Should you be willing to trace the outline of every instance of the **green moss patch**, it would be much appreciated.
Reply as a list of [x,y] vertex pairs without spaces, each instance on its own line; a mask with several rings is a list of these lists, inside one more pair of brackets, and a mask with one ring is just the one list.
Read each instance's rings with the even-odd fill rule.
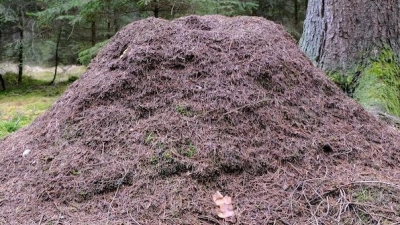
[[327,72],[328,77],[344,91],[348,96],[352,97],[354,92],[357,85],[357,81],[361,73],[360,69],[358,67],[350,70],[345,73],[334,71],[336,72]]
[[398,65],[397,56],[388,48],[384,48],[380,53],[376,59],[370,60],[364,65],[358,65],[350,69],[344,73],[335,71],[328,72],[328,75],[332,81],[338,85],[342,90],[361,104],[365,108],[370,111],[375,110],[391,114],[391,115],[400,116],[400,66]]
[[378,60],[373,62],[365,68],[357,82],[357,86],[354,92],[353,97],[368,110],[377,109],[396,116],[400,116],[400,68],[395,59],[395,56],[392,51],[386,49],[381,52]]

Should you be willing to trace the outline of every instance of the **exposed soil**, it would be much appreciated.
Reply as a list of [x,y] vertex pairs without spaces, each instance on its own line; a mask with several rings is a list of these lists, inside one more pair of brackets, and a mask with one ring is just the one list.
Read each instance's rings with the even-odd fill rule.
[[[264,19],[251,17],[192,16],[169,21],[152,18],[136,22],[127,26],[115,36],[90,65],[88,71],[43,115],[30,126],[0,141],[0,224],[379,224],[392,224],[400,221],[400,161],[399,132],[377,120],[330,82],[323,72],[313,66],[282,27]],[[217,191],[232,197],[236,216],[223,220],[217,216],[212,196]],[[26,157],[21,156],[25,149],[32,150]]]

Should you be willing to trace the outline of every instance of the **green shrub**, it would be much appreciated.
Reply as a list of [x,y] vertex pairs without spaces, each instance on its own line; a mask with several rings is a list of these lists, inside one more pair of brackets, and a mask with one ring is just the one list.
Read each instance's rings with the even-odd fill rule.
[[78,57],[79,62],[83,64],[84,65],[88,65],[90,62],[98,53],[108,42],[110,40],[105,40],[105,41],[97,43],[96,45],[92,47],[79,52]]

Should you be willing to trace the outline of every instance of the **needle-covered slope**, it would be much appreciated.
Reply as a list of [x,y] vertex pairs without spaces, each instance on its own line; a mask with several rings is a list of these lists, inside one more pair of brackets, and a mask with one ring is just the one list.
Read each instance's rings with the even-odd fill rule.
[[[282,27],[264,19],[251,17],[191,16],[169,21],[152,18],[130,24],[112,38],[89,67],[87,72],[43,115],[28,127],[0,141],[0,224],[41,224],[59,222],[63,224],[222,224],[228,223],[247,224],[313,224],[394,222],[399,221],[399,186],[400,136],[397,131],[380,123],[358,104],[346,96],[308,61]],[[212,196],[217,191],[231,197],[235,216],[225,220],[217,216]],[[26,157],[21,156],[26,149],[32,150]]]

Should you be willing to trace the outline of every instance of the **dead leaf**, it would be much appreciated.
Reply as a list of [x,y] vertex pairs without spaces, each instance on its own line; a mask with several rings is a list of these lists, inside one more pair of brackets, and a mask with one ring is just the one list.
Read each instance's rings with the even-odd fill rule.
[[223,196],[218,190],[213,196],[213,200],[214,202],[219,199],[222,199],[223,197]]
[[223,199],[225,204],[232,204],[232,200],[231,197],[225,196]]
[[234,212],[235,211],[227,211],[229,212],[222,213],[222,212],[217,215],[221,218],[226,218],[231,217],[235,215]]
[[220,207],[216,209],[218,217],[226,219],[225,218],[231,217],[235,215],[233,208],[232,202],[232,198],[228,196],[224,196],[218,191],[212,196],[214,203]]

